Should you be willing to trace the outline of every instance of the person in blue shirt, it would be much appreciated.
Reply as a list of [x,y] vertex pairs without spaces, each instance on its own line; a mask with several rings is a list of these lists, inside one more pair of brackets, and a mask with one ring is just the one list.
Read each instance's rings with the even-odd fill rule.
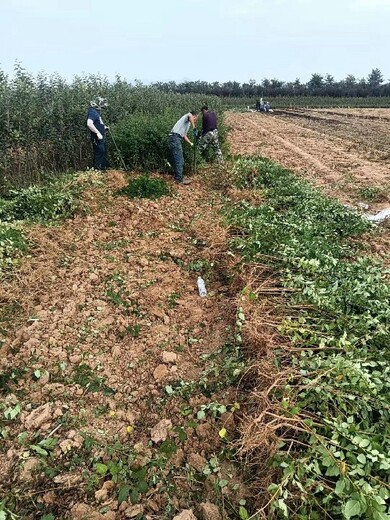
[[107,101],[103,98],[99,97],[95,100],[90,102],[90,106],[88,110],[87,119],[87,126],[90,131],[94,154],[94,169],[102,171],[106,170],[108,165],[107,158],[107,150],[106,131],[108,127],[105,126],[100,115],[100,111],[107,106]]

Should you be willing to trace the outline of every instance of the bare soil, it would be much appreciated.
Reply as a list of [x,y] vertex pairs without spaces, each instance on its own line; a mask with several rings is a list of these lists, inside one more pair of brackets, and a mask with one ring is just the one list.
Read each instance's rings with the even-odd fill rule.
[[[294,109],[277,111],[273,114],[227,112],[225,118],[230,129],[229,142],[233,154],[256,154],[264,156],[300,174],[328,194],[337,198],[343,203],[355,206],[359,203],[367,204],[366,213],[374,214],[390,206],[390,109],[385,109]],[[387,223],[378,230],[380,235],[375,241],[370,240],[373,252],[387,258],[390,244],[390,236]]]
[[[329,193],[347,202],[352,202],[359,198],[358,188],[377,187],[389,191],[383,196],[387,199],[373,206],[374,210],[390,202],[389,186],[390,182],[390,110],[383,109],[383,118],[373,119],[363,116],[365,110],[347,112],[342,109],[330,111],[309,109],[280,111],[273,114],[247,113],[235,113],[231,112],[226,114],[227,123],[231,127],[230,142],[233,153],[259,153],[293,170],[303,174],[317,185],[322,187]],[[375,114],[382,113],[376,108]]]
[[[234,332],[235,309],[221,270],[225,251],[226,231],[219,222],[220,196],[206,190],[199,179],[189,186],[173,187],[173,195],[153,201],[115,196],[115,192],[127,182],[122,173],[113,171],[106,176],[108,188],[90,190],[85,201],[86,214],[77,216],[57,227],[34,226],[31,230],[32,251],[19,270],[4,280],[0,292],[1,308],[19,310],[10,321],[0,359],[6,408],[11,410],[20,405],[20,413],[4,422],[1,461],[1,495],[25,518],[40,518],[45,513],[60,518],[127,518],[142,514],[147,518],[171,518],[182,509],[192,508],[198,513],[198,497],[205,497],[221,506],[234,488],[234,503],[246,493],[239,480],[234,480],[236,471],[228,462],[225,468],[211,467],[211,475],[202,471],[224,443],[218,432],[224,427],[233,436],[235,416],[230,407],[240,398],[228,384],[207,396],[196,387],[183,399],[169,396],[173,388],[201,379],[210,367],[223,371],[223,355],[207,358],[232,340]],[[147,467],[148,489],[142,489],[136,503],[127,498],[118,504],[119,484],[98,466],[116,459],[129,461],[123,470]],[[200,299],[197,288],[197,274],[205,276],[209,297]],[[214,402],[226,404],[228,412],[221,414],[207,406]],[[39,450],[49,438],[57,442],[46,455]],[[206,405],[204,418],[196,415]],[[202,384],[211,384],[212,374]]]

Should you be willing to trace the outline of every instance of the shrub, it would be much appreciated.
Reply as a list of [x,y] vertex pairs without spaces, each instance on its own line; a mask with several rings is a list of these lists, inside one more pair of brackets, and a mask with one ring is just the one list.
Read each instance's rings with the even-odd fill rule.
[[125,195],[131,198],[143,198],[156,199],[161,197],[165,195],[169,195],[170,191],[169,187],[166,182],[161,179],[152,178],[146,175],[144,175],[131,180],[130,181],[127,186],[121,189],[118,193],[120,195]]
[[[171,162],[171,157],[168,145],[168,135],[175,122],[183,115],[188,108],[180,110],[167,109],[163,114],[147,114],[143,113],[130,115],[117,124],[113,129],[114,138],[128,168],[135,170],[139,169],[149,171],[166,171],[170,169],[168,162]],[[191,171],[193,163],[193,156],[194,150],[187,144],[183,142],[184,167],[187,172]],[[223,123],[222,113],[219,116],[219,131],[222,144],[225,150],[225,140],[226,130]],[[187,136],[193,141],[192,132],[190,129]],[[111,151],[115,155],[115,147],[111,147]],[[197,160],[201,160],[198,153]],[[200,120],[197,125],[200,127]]]

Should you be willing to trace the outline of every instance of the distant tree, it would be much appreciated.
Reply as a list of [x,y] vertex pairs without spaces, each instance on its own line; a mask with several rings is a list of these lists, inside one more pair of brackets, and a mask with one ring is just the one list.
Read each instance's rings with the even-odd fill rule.
[[325,78],[324,82],[326,87],[331,87],[335,85],[335,80],[333,76],[331,74],[327,73],[325,77]]
[[368,76],[367,81],[368,85],[372,88],[376,88],[380,86],[384,81],[384,79],[382,74],[379,68],[375,68],[376,69],[372,69],[371,73]]
[[322,75],[318,73],[314,73],[308,83],[308,87],[313,90],[317,90],[322,88],[324,85],[324,79]]
[[[385,83],[381,71],[377,68],[371,71],[367,78],[359,79],[349,73],[346,78],[338,82],[329,72],[324,76],[318,73],[314,73],[306,84],[301,82],[298,77],[292,82],[285,82],[275,78],[271,79],[265,78],[258,84],[254,78],[242,84],[235,81],[230,81],[223,83],[215,82],[211,83],[204,81],[186,81],[181,83],[169,82],[158,82],[151,85],[167,93],[176,93],[210,94],[223,97],[244,97],[305,96],[311,95],[318,96],[345,97],[390,96],[390,82]],[[0,87],[2,79],[0,74]]]
[[271,83],[269,79],[265,78],[264,78],[261,83],[263,88],[266,89],[270,87],[271,85]]
[[246,96],[252,97],[253,96],[256,94],[256,80],[252,79],[250,79],[248,83],[244,83],[242,86],[243,95]]
[[357,81],[354,75],[350,74],[345,78],[345,84],[347,87],[351,87],[356,85],[357,83]]

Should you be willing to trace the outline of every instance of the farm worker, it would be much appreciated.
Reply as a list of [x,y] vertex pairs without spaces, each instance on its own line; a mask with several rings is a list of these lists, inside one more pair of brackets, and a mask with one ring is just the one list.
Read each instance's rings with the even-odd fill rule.
[[94,154],[94,169],[103,171],[107,169],[107,152],[106,129],[109,128],[104,125],[100,113],[103,108],[107,107],[107,101],[103,98],[99,97],[95,100],[91,101],[87,116],[87,126],[90,131]]
[[211,148],[213,149],[217,157],[217,161],[221,164],[223,163],[223,156],[220,148],[218,131],[217,126],[217,117],[214,111],[209,111],[207,104],[201,107],[202,117],[202,130],[201,137],[199,141],[199,147],[203,155],[205,155],[208,149]]
[[174,178],[177,183],[186,185],[192,182],[188,179],[184,179],[183,174],[184,159],[182,145],[183,140],[187,142],[190,146],[194,146],[194,145],[187,136],[188,131],[192,125],[195,137],[197,133],[196,125],[198,117],[198,112],[193,110],[187,113],[179,119],[173,127],[169,134],[168,141],[169,148],[173,159],[174,174]]

